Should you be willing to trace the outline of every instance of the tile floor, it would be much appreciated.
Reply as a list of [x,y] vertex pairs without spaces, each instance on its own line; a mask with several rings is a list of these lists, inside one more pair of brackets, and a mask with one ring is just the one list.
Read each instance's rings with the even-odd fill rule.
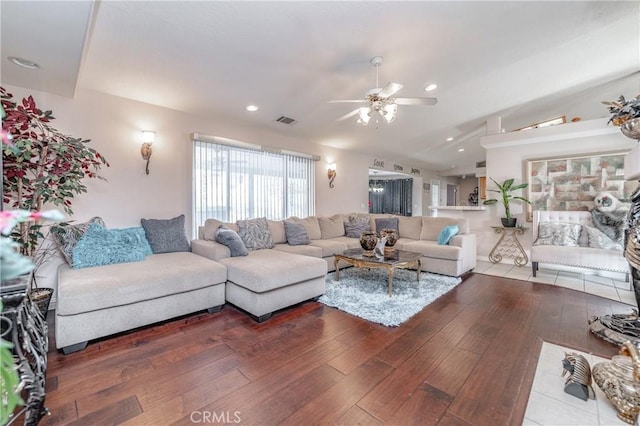
[[574,272],[561,271],[548,269],[539,269],[536,278],[532,276],[530,265],[520,267],[516,266],[512,263],[503,263],[494,264],[488,261],[478,260],[474,272],[484,274],[491,275],[564,287],[589,293],[625,303],[635,307],[636,305],[635,297],[631,288],[630,283],[624,281],[624,277],[620,274],[619,278],[612,278],[595,275],[590,275]]
[[584,355],[592,368],[598,363],[608,359],[552,344],[543,342],[533,383],[523,422],[524,426],[553,425],[564,425],[568,426],[577,425],[625,425],[626,423],[617,418],[617,411],[597,385],[593,383],[596,399],[584,401],[564,392],[565,377],[562,377],[562,361],[565,352],[573,352]]

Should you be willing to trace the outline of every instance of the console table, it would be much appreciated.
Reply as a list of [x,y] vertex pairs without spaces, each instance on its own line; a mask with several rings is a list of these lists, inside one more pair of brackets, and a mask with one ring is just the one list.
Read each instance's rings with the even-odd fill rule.
[[522,235],[527,228],[521,227],[505,227],[493,226],[494,232],[501,235],[499,239],[489,254],[489,260],[493,263],[500,263],[504,257],[514,258],[515,265],[520,266],[525,266],[528,262],[528,257],[517,237],[518,235]]
[[36,425],[47,411],[44,405],[45,397],[45,378],[47,362],[48,340],[48,327],[45,319],[37,307],[32,302],[28,295],[28,287],[25,280],[16,279],[2,282],[0,288],[0,297],[3,307],[0,317],[0,337],[13,344],[12,350],[14,358],[14,362],[17,366],[20,380],[21,395],[25,405],[19,409],[9,418],[8,425],[16,424],[21,418],[24,425]]

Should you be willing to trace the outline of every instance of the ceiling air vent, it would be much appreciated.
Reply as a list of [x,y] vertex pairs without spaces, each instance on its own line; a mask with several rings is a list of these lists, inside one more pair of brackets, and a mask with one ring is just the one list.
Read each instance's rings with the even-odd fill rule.
[[486,167],[486,159],[485,161],[477,162],[476,163],[476,168]]
[[280,116],[280,117],[276,119],[276,121],[287,125],[291,125],[296,122],[296,120],[292,118],[284,116]]

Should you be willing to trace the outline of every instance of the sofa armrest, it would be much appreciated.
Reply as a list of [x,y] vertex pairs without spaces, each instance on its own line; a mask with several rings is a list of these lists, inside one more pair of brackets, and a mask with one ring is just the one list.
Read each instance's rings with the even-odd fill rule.
[[230,249],[226,246],[217,242],[208,240],[197,239],[191,241],[191,251],[194,253],[212,260],[218,260],[231,257]]
[[474,269],[476,265],[477,255],[477,248],[476,235],[472,233],[468,234],[458,234],[452,237],[449,242],[449,245],[454,246],[460,247],[462,251],[463,266],[463,270],[466,271]]

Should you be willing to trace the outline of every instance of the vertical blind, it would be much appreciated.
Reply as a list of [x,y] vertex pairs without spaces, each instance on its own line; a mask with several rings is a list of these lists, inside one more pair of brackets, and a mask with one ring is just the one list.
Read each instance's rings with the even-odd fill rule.
[[307,217],[315,214],[315,163],[313,159],[295,155],[248,149],[205,141],[194,140],[193,161],[193,216],[194,232],[210,217],[226,222],[261,217],[276,220],[292,216]]

